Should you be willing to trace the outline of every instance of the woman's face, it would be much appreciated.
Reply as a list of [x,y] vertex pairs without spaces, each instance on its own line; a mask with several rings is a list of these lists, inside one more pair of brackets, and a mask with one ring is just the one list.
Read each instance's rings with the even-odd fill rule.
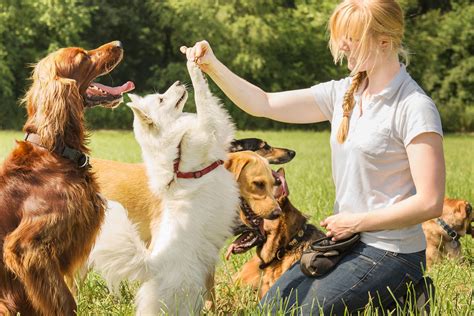
[[[348,62],[348,68],[351,72],[357,64],[358,57],[357,50],[358,46],[360,42],[350,37],[341,40],[340,49],[343,51]],[[376,58],[375,50],[373,50],[363,64],[359,67],[358,71],[367,71],[373,68],[376,62]]]

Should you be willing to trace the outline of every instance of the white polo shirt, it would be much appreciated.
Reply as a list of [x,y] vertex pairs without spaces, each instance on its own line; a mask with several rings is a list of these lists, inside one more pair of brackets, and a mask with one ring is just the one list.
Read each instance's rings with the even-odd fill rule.
[[[342,213],[375,212],[414,195],[416,190],[411,174],[406,150],[406,146],[418,135],[425,132],[434,132],[442,135],[442,130],[440,116],[433,102],[407,73],[404,65],[401,65],[400,71],[382,92],[368,100],[364,98],[362,106],[363,111],[361,116],[359,110],[360,94],[355,96],[356,103],[350,118],[350,126],[347,139],[342,145],[337,142],[337,133],[343,117],[342,104],[344,95],[350,85],[352,78],[318,84],[311,88],[317,104],[332,126],[330,140],[332,155],[332,170],[336,193],[334,213]],[[407,253],[422,251],[426,248],[426,241],[420,224],[401,229],[367,232],[361,233],[361,241],[369,245],[392,252]]]

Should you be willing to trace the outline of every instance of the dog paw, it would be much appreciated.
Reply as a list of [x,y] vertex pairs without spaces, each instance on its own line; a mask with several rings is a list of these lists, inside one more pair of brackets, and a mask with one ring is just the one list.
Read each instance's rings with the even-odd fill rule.
[[205,79],[205,78],[201,70],[198,65],[194,62],[190,61],[187,61],[187,65],[188,71],[193,82],[197,82],[202,81],[206,82]]

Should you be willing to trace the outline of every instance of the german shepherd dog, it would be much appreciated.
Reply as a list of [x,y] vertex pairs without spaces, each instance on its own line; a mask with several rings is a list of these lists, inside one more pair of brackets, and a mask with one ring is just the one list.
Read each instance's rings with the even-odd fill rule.
[[326,236],[322,231],[307,222],[307,217],[300,212],[297,208],[293,206],[288,197],[289,193],[288,187],[286,182],[284,169],[280,168],[274,175],[277,180],[277,184],[274,193],[277,198],[283,214],[274,220],[263,220],[263,225],[259,228],[251,225],[247,225],[235,231],[241,234],[229,248],[227,258],[232,253],[242,253],[256,246],[256,255],[246,262],[234,278],[235,280],[259,290],[259,297],[262,298],[279,277],[296,262],[300,259],[304,250],[315,240]]

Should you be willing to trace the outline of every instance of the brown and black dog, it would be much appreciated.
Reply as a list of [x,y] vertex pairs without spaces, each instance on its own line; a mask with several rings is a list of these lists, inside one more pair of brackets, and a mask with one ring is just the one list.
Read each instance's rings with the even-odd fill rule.
[[50,54],[35,65],[33,73],[33,82],[25,97],[28,115],[24,130],[27,134],[24,141],[18,141],[15,148],[5,160],[0,170],[0,315],[76,315],[77,309],[74,298],[64,281],[64,277],[72,274],[88,257],[104,217],[105,205],[103,199],[98,195],[99,187],[88,165],[88,152],[83,109],[97,105],[113,107],[122,101],[122,93],[133,89],[133,84],[129,82],[121,87],[113,88],[91,82],[97,77],[108,73],[122,60],[123,52],[121,43],[116,41],[88,51],[77,47],[64,48]]
[[282,164],[286,163],[290,161],[295,157],[296,153],[295,151],[289,149],[270,146],[267,142],[261,139],[257,138],[247,138],[243,139],[233,140],[231,144],[230,152],[247,151],[247,150],[252,151],[267,159],[270,164]]
[[[268,290],[284,272],[300,259],[304,250],[307,249],[314,240],[324,237],[325,235],[322,231],[307,222],[307,217],[300,212],[297,208],[293,206],[288,197],[289,193],[288,187],[286,183],[284,170],[281,168],[275,173],[275,178],[279,179],[280,183],[276,188],[274,193],[278,200],[283,214],[275,220],[263,220],[263,232],[256,230],[247,230],[243,229],[242,235],[238,237],[234,243],[229,249],[239,249],[239,251],[234,253],[242,253],[257,245],[256,255],[246,262],[234,278],[237,281],[259,290],[259,297],[262,298]],[[258,235],[259,233],[265,235],[254,238],[258,240],[254,243],[247,242],[253,239],[248,236]]]
[[468,235],[474,236],[474,232],[471,226],[473,221],[472,207],[467,200],[445,198],[443,208],[442,216],[438,219],[434,219],[427,221],[422,224],[423,230],[425,234],[427,243],[426,255],[427,265],[428,268],[437,263],[444,257],[453,258],[457,258],[461,256],[461,244],[458,238]]

